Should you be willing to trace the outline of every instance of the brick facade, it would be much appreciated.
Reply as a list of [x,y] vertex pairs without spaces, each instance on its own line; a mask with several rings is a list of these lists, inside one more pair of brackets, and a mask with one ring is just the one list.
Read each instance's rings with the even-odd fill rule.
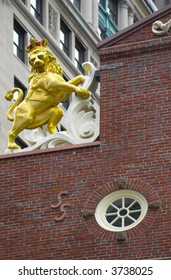
[[[171,17],[171,6],[160,11],[99,44],[99,50],[101,62],[100,78],[101,82],[101,110],[100,137],[99,141],[93,143],[24,154],[5,155],[0,157],[0,207],[1,211],[0,228],[0,259],[167,259],[171,258],[171,199],[171,172],[171,147],[170,143],[171,135],[171,31],[161,37],[157,37],[151,33],[152,22],[159,19],[166,23]],[[137,226],[124,232],[116,233],[102,229],[95,220],[94,213],[98,202],[110,192],[120,189],[121,187],[138,191],[143,194],[147,201],[149,206],[147,214],[142,222]]]

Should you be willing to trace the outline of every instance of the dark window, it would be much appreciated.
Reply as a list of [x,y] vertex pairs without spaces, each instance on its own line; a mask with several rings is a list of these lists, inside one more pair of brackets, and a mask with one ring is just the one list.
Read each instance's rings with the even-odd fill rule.
[[21,149],[27,148],[29,146],[19,137],[18,136],[15,140],[15,143],[21,147]]
[[76,8],[80,11],[81,11],[81,0],[71,0],[71,1]]
[[106,38],[107,37],[106,32],[107,31],[106,28],[102,27],[99,26],[99,35],[101,39],[102,40]]
[[24,95],[23,100],[25,98],[27,91],[26,87],[21,83],[20,82],[17,78],[14,78],[14,86],[15,88],[19,88],[23,91]]
[[84,73],[84,69],[82,67],[82,63],[84,62],[85,50],[85,49],[81,43],[76,39],[75,48],[75,66],[83,73]]
[[[63,107],[67,110],[69,106],[71,101],[71,97],[68,97],[62,104]],[[69,81],[68,77],[65,75],[64,74],[64,79],[67,83]]]
[[99,0],[99,34],[101,39],[105,39],[105,38],[110,36],[115,33],[118,32],[118,0]]
[[[23,86],[23,84],[21,84],[17,78],[14,78],[14,86],[15,88],[19,88],[23,90],[24,96],[25,98],[26,92],[26,87]],[[28,146],[19,136],[15,139],[15,143],[21,147],[22,149],[28,147]],[[17,94],[16,97],[14,93],[14,95],[14,99],[17,99]]]
[[30,0],[31,12],[34,17],[41,23],[42,23],[42,2],[44,1],[38,0]]
[[135,14],[134,17],[134,23],[138,21],[139,20]]
[[69,107],[70,103],[70,99],[68,98],[67,100],[62,103],[62,106],[67,110]]
[[101,0],[99,1],[102,6],[106,9],[106,2],[107,4],[106,0]]
[[60,36],[60,47],[69,57],[70,53],[70,48],[69,50],[70,43],[69,45],[70,37],[70,30],[65,23],[61,20]]
[[13,37],[13,52],[20,60],[24,62],[25,45],[25,36],[26,32],[16,20],[14,18],[14,22]]
[[118,22],[118,1],[116,0],[109,0],[108,5],[108,12],[111,19],[116,23]]

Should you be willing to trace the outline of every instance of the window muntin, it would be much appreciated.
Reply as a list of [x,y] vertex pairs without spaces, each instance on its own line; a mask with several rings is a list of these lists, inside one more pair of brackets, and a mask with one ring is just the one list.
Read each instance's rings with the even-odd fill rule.
[[79,40],[76,39],[75,46],[75,66],[83,73],[84,73],[84,69],[82,67],[82,63],[84,62],[85,56],[85,49],[81,43],[80,44]]
[[14,18],[14,22],[13,37],[13,52],[20,60],[24,62],[24,58],[25,48],[24,50],[25,42],[24,44],[25,40],[25,36],[26,32],[16,20]]
[[135,191],[131,190],[120,190],[109,194],[100,201],[96,209],[95,217],[99,225],[103,228],[110,231],[122,231],[127,230],[135,226],[141,222],[145,216],[147,212],[148,206],[146,199],[139,193]]
[[69,57],[70,53],[70,47],[69,49],[70,43],[69,45],[70,39],[70,32],[71,32],[70,30],[65,23],[61,20],[60,36],[60,47]]
[[44,1],[38,0],[30,0],[30,10],[32,15],[41,23],[42,23],[42,2]]
[[131,224],[136,221],[139,217],[141,213],[141,207],[139,203],[135,200],[127,197],[122,197],[122,198],[111,203],[107,209],[105,216],[106,216],[106,220],[112,225],[115,226],[119,226],[126,227],[126,226]]

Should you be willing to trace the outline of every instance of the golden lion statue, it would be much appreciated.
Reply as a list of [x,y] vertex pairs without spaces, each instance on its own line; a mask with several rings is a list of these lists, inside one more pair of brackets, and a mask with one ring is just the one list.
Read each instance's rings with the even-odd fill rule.
[[[19,94],[17,99],[9,108],[7,114],[8,119],[14,122],[12,129],[8,133],[8,149],[16,149],[21,148],[14,142],[20,132],[25,129],[33,129],[47,124],[47,131],[52,134],[56,132],[56,127],[64,113],[62,109],[58,107],[58,104],[64,102],[73,91],[79,96],[83,98],[89,98],[89,91],[81,87],[77,87],[85,80],[84,76],[80,75],[67,82],[63,78],[63,72],[59,63],[51,51],[47,47],[48,41],[45,39],[39,42],[34,38],[30,38],[30,46],[25,47],[29,55],[29,63],[31,67],[29,78],[29,82],[28,93],[22,102],[23,94],[22,89],[14,88],[7,92],[5,98],[10,101],[13,99],[14,92],[18,91]],[[15,108],[14,119],[11,114]]]

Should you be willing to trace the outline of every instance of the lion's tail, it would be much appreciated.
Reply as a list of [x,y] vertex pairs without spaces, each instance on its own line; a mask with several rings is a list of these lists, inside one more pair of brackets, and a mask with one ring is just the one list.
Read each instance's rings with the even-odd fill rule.
[[7,116],[8,120],[13,121],[14,119],[15,118],[11,116],[12,113],[16,107],[22,100],[24,95],[23,91],[19,88],[14,88],[11,90],[7,91],[6,96],[5,94],[5,98],[9,101],[11,101],[14,96],[14,93],[17,92],[18,92],[18,97],[14,102],[12,105],[11,104],[7,112]]

